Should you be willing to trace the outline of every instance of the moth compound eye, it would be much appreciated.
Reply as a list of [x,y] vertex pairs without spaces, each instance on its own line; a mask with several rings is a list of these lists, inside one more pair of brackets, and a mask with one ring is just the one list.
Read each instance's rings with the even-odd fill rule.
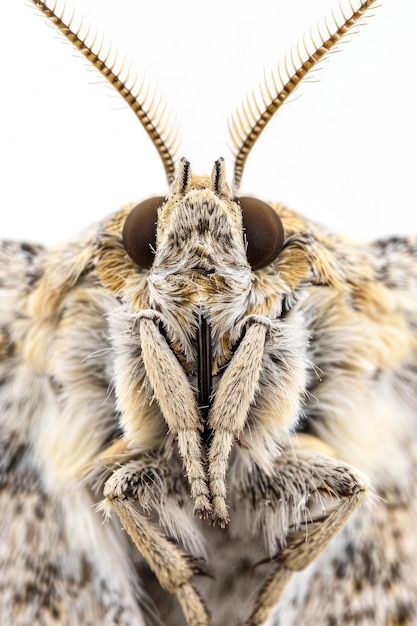
[[165,197],[152,197],[138,204],[129,214],[126,219],[123,230],[123,243],[127,253],[132,260],[140,267],[144,269],[148,269],[152,266],[154,259],[154,255],[153,251],[156,245],[156,225],[158,217],[158,209],[162,206],[165,201]]
[[243,224],[247,241],[247,257],[252,269],[256,270],[265,267],[274,261],[278,256],[284,244],[284,231],[281,219],[273,208],[264,202],[255,198],[249,197],[240,197],[239,202],[242,212]]

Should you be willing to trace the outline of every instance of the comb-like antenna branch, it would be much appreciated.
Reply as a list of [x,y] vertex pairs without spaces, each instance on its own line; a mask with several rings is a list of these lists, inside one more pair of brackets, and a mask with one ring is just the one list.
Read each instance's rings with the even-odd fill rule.
[[319,45],[316,44],[310,31],[310,42],[315,50],[310,52],[305,36],[301,47],[299,43],[294,51],[285,57],[283,65],[284,72],[279,65],[276,71],[276,76],[272,73],[273,95],[270,87],[265,78],[259,89],[260,95],[260,100],[264,106],[262,111],[259,106],[259,101],[254,93],[251,101],[248,97],[245,102],[236,112],[229,122],[229,131],[235,151],[234,188],[238,190],[246,160],[252,148],[267,124],[275,113],[295,89],[302,80],[341,39],[365,15],[370,7],[374,4],[375,0],[364,0],[356,10],[349,0],[350,14],[346,14],[340,6],[340,12],[341,16],[338,20],[333,11],[331,21],[334,22],[334,30],[325,18],[323,36],[318,25]]
[[129,66],[125,78],[121,76],[125,71],[125,61],[122,61],[119,71],[116,72],[117,52],[112,63],[108,62],[112,52],[112,46],[110,45],[104,59],[100,56],[103,49],[103,38],[96,52],[94,48],[97,37],[95,33],[92,43],[87,43],[90,28],[87,28],[85,36],[81,36],[82,20],[78,28],[74,28],[74,13],[68,21],[63,20],[63,9],[60,13],[56,13],[56,1],[51,8],[43,0],[32,0],[33,3],[88,60],[110,83],[125,100],[140,121],[158,152],[161,158],[169,183],[173,180],[175,169],[173,147],[176,142],[176,129],[169,128],[166,121],[162,130],[158,128],[153,109],[155,98],[151,98],[148,106],[149,90],[145,90],[145,95],[140,101],[138,96],[142,96],[142,86],[135,95],[135,83],[129,82],[130,68]]

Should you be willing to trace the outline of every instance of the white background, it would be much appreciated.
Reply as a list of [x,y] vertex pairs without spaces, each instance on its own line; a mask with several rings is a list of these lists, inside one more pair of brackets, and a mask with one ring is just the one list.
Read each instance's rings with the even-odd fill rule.
[[[417,140],[415,46],[417,11],[416,0],[385,0],[372,19],[313,76],[315,81],[302,85],[294,98],[281,109],[255,147],[246,165],[241,191],[268,200],[281,201],[309,217],[360,240],[391,234],[417,232],[416,151]],[[0,42],[2,65],[0,149],[0,238],[14,238],[53,243],[63,240],[128,202],[167,191],[165,176],[156,151],[130,110],[95,71],[24,0],[2,4]],[[337,0],[151,0],[68,0],[66,9],[76,6],[77,14],[102,32],[123,57],[124,52],[145,78],[158,87],[181,125],[179,156],[186,155],[196,173],[210,172],[215,159],[221,155],[229,159],[229,176],[232,172],[226,120],[246,95],[309,28],[338,4]]]

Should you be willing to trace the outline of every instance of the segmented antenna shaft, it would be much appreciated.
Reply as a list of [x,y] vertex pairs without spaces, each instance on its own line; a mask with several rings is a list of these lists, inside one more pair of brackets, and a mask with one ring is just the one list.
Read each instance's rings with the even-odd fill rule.
[[341,14],[344,21],[339,24],[334,14],[331,15],[335,30],[331,31],[325,20],[326,34],[322,36],[319,28],[320,45],[316,45],[312,36],[310,38],[315,48],[314,52],[309,52],[304,39],[303,44],[303,50],[306,55],[304,62],[298,46],[295,52],[299,63],[297,67],[292,53],[289,58],[293,71],[292,75],[287,67],[288,59],[284,62],[285,77],[284,81],[279,67],[277,72],[281,89],[279,90],[274,76],[272,76],[273,88],[272,92],[267,80],[260,87],[260,98],[262,105],[260,106],[255,95],[250,100],[249,96],[244,104],[229,121],[229,130],[235,151],[234,186],[237,191],[239,187],[245,162],[253,146],[267,124],[275,113],[311,69],[315,67],[319,62],[364,15],[376,0],[366,0],[355,10],[350,0],[351,16],[346,16],[340,7]]
[[[132,92],[132,88],[127,85],[115,71],[114,67],[107,65],[107,60],[102,60],[98,54],[86,42],[80,35],[80,27],[77,31],[72,29],[73,17],[66,24],[63,19],[63,10],[60,15],[56,11],[56,1],[51,8],[41,0],[31,0],[34,4],[61,32],[88,60],[110,83],[124,99],[128,104],[142,124],[157,150],[162,160],[169,183],[173,181],[174,171],[174,157],[171,151],[176,137],[164,139],[165,128],[161,131],[157,127],[148,110],[145,109],[144,103],[139,102],[136,95]],[[150,109],[155,98],[152,98]],[[145,102],[148,97],[145,93]]]

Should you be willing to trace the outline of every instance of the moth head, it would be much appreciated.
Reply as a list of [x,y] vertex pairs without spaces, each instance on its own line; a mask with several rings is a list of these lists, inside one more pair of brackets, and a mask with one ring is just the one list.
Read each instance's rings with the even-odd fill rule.
[[[278,213],[264,201],[250,196],[233,197],[225,179],[225,165],[223,159],[219,159],[214,166],[208,190],[220,200],[228,203],[229,213],[233,213],[231,206],[241,219],[238,224],[241,228],[247,261],[253,270],[261,269],[276,261],[284,244],[284,229]],[[201,177],[197,178],[199,185],[197,185],[191,174],[190,164],[185,159],[181,159],[169,196],[157,196],[146,199],[134,207],[127,217],[123,229],[123,244],[129,256],[140,269],[150,269],[154,263],[157,246],[157,231],[164,228],[157,224],[163,222],[164,213],[169,213],[172,205],[178,205],[182,198],[187,198],[194,185],[202,187]],[[198,224],[199,215],[194,216]]]

